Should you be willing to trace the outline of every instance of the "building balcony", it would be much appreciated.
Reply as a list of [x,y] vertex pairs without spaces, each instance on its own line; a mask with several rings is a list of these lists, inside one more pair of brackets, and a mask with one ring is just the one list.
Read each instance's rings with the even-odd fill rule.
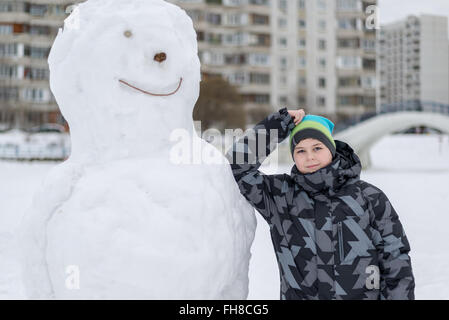
[[337,18],[358,18],[363,20],[361,21],[365,21],[366,18],[365,13],[363,10],[357,11],[344,11],[341,9],[336,8],[336,14]]
[[239,88],[239,92],[242,94],[249,94],[253,93],[258,94],[270,94],[271,90],[271,86],[268,84],[244,84],[238,86]]
[[364,49],[360,48],[337,48],[337,56],[363,56],[365,52]]
[[336,110],[337,114],[341,115],[350,116],[359,115],[369,111],[371,111],[376,108],[369,107],[367,107],[361,104],[355,105],[339,105],[337,104]]
[[0,12],[0,22],[5,23],[28,23],[30,19],[30,15],[28,13],[24,12]]
[[365,32],[363,30],[347,29],[342,29],[338,28],[336,32],[337,39],[338,38],[358,38],[356,37],[362,38],[365,36]]
[[338,77],[342,77],[359,76],[367,74],[365,73],[367,72],[362,69],[342,69],[338,68],[336,71]]
[[1,77],[0,81],[0,85],[3,86],[11,87],[26,88],[31,86],[33,87],[45,89],[50,89],[48,80],[33,80],[26,78],[19,79],[17,78],[10,78],[6,79]]
[[15,42],[42,47],[51,47],[53,43],[56,36],[56,34],[48,35],[37,35],[25,33],[16,33],[14,34],[6,34],[2,35],[2,42],[5,43],[11,43]]
[[376,94],[376,89],[374,88],[370,88],[359,86],[353,85],[355,86],[338,86],[337,89],[337,94],[344,95],[356,95],[374,97]]

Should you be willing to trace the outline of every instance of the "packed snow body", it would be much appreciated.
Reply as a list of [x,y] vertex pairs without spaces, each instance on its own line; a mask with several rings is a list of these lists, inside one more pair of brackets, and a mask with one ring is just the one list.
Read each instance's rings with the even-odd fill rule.
[[[51,171],[34,197],[32,208],[26,212],[21,227],[21,240],[23,244],[24,280],[29,298],[98,299],[115,298],[132,299],[246,299],[248,294],[248,273],[251,245],[254,238],[256,222],[254,211],[239,192],[228,163],[219,151],[196,135],[193,125],[192,111],[199,94],[200,70],[195,32],[190,18],[178,7],[161,0],[89,0],[78,6],[66,20],[64,29],[59,31],[49,55],[50,85],[60,108],[71,129],[72,153],[69,159]],[[169,138],[175,129],[182,129],[208,153],[223,159],[221,164],[181,164],[171,161],[170,154],[176,142]],[[156,96],[144,92],[167,95]]]

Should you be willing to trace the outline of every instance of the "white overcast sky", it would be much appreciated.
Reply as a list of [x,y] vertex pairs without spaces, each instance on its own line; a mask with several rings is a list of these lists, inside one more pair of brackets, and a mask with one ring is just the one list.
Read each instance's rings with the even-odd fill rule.
[[444,16],[449,17],[449,0],[378,0],[379,10],[379,15],[380,25],[402,19],[411,14],[418,15],[422,13],[427,14],[435,14]]

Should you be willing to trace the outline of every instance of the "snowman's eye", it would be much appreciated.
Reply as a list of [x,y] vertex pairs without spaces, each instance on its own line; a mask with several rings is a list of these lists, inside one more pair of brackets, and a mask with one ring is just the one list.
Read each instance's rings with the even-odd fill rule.
[[166,54],[167,53],[161,52],[159,53],[158,53],[154,56],[154,60],[161,63],[161,62],[165,61],[167,57]]
[[126,30],[125,32],[124,30],[124,36],[128,38],[130,38],[132,36],[132,32],[130,30]]

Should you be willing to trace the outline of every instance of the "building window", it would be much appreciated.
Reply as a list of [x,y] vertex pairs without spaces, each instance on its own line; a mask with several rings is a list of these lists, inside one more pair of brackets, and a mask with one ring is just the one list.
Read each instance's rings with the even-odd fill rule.
[[30,15],[37,16],[44,16],[46,13],[47,9],[47,5],[43,5],[31,4],[30,7],[29,11]]
[[319,58],[318,59],[318,65],[321,69],[325,69],[326,67],[326,58],[321,58],[323,57]]
[[65,8],[65,6],[63,5],[54,5],[53,7],[52,5],[52,9],[51,13],[54,15],[58,15],[62,16],[66,15]]
[[337,10],[340,11],[348,11],[355,12],[362,11],[362,2],[359,0],[337,0]]
[[376,68],[376,60],[374,59],[363,59],[363,68],[369,70],[375,70]]
[[306,26],[306,21],[303,19],[299,19],[298,22],[299,27],[301,28],[305,28]]
[[326,88],[326,79],[322,77],[319,77],[318,80],[318,87],[321,88]]
[[35,47],[25,46],[24,50],[24,54],[25,56],[29,56],[33,58],[47,58],[50,50],[50,48]]
[[376,40],[363,39],[362,42],[362,47],[367,51],[371,51],[375,52],[376,46]]
[[12,34],[13,32],[13,26],[11,25],[0,25],[0,34]]
[[250,73],[250,83],[255,84],[269,84],[270,82],[270,76],[269,74],[261,73]]
[[51,31],[50,27],[46,26],[30,26],[29,33],[32,35],[50,35]]
[[255,34],[257,35],[252,35],[252,44],[258,46],[270,47],[271,43],[270,35],[264,34]]
[[48,80],[49,78],[49,71],[48,69],[38,68],[34,68],[26,67],[24,71],[24,78],[28,79],[37,80]]
[[19,92],[17,87],[0,87],[0,100],[3,101],[17,101],[18,99],[18,92]]
[[360,48],[360,39],[356,38],[351,39],[349,38],[347,39],[338,39],[337,42],[337,47],[340,48],[347,48],[356,49]]
[[249,24],[248,23],[248,15],[246,14],[242,14],[239,13],[235,14],[229,14],[225,15],[225,20],[227,25],[236,26],[240,26]]
[[318,23],[318,30],[321,31],[325,31],[326,29],[326,21],[324,20],[319,20]]
[[285,75],[281,75],[279,78],[280,84],[285,86],[287,83],[287,77]]
[[221,16],[220,14],[210,13],[206,15],[206,21],[210,23],[211,24],[216,25],[220,25],[221,23]]
[[319,10],[325,10],[326,8],[326,0],[317,0],[317,6]]
[[248,83],[247,74],[246,74],[243,72],[235,72],[237,73],[233,73],[228,76],[228,80],[231,84],[238,85],[243,85]]
[[338,99],[338,104],[342,106],[356,106],[362,104],[362,97],[360,96],[339,96]]
[[306,66],[306,58],[301,56],[299,57],[298,58],[298,65],[300,69],[304,69]]
[[18,52],[17,50],[18,46],[17,43],[0,43],[0,56],[6,57],[9,56],[16,56]]
[[361,81],[359,77],[340,77],[338,81],[340,87],[358,87],[361,85]]
[[279,28],[285,29],[286,27],[287,29],[287,19],[283,18],[279,18],[278,20],[278,24]]
[[247,58],[245,54],[232,54],[222,55],[222,54],[220,55],[224,57],[224,63],[226,64],[230,64],[241,65],[246,64],[247,60]]
[[374,89],[376,88],[376,77],[374,76],[362,76],[361,79],[361,83],[363,88]]
[[[245,4],[243,0],[223,0],[223,5],[228,6],[237,6]],[[199,2],[201,1],[195,0],[183,0],[186,2]]]
[[306,97],[303,95],[299,95],[298,98],[298,104],[301,105],[305,105],[306,103]]
[[255,25],[268,25],[269,23],[269,16],[257,14],[253,14],[252,17],[252,23]]
[[279,39],[279,45],[284,48],[287,48],[287,38],[283,37],[282,37],[280,38]]
[[321,107],[325,107],[326,105],[326,98],[322,96],[318,96],[317,99],[317,106]]
[[286,105],[287,103],[287,96],[279,96],[279,103],[282,105]]
[[0,5],[0,12],[10,12],[14,11],[13,8],[14,10],[13,6],[13,3],[9,2],[1,2]]
[[326,40],[322,39],[319,39],[318,42],[318,49],[321,50],[326,50]]
[[287,58],[285,57],[280,57],[279,62],[281,71],[282,70],[286,70],[287,68]]
[[271,0],[249,0],[249,4],[260,5],[268,6],[270,1]]
[[25,88],[24,96],[25,100],[33,102],[45,102],[48,100],[46,96],[47,96],[45,91],[47,91],[45,89],[33,88],[27,88],[26,90]]
[[280,10],[286,12],[287,10],[287,0],[278,0],[278,6]]
[[337,67],[343,69],[358,69],[362,68],[362,62],[361,57],[355,56],[339,56],[336,61]]
[[348,30],[362,30],[362,22],[360,19],[354,18],[348,18],[344,19],[339,19],[338,22],[338,27],[339,29]]
[[223,65],[224,63],[224,55],[223,53],[215,52],[205,52],[205,54],[208,53],[209,55],[209,57],[207,59],[209,60],[209,64],[214,65]]
[[269,66],[270,64],[270,58],[269,54],[261,53],[251,53],[249,56],[249,63],[250,65]]
[[249,35],[246,33],[239,33],[241,32],[233,34],[228,34],[224,36],[223,41],[224,39],[223,43],[229,45],[234,45],[236,46],[243,45],[247,44],[249,39]]
[[11,65],[1,64],[0,67],[0,78],[5,79],[17,78],[17,65]]
[[301,9],[305,9],[306,7],[306,5],[305,0],[298,0],[298,8]]

